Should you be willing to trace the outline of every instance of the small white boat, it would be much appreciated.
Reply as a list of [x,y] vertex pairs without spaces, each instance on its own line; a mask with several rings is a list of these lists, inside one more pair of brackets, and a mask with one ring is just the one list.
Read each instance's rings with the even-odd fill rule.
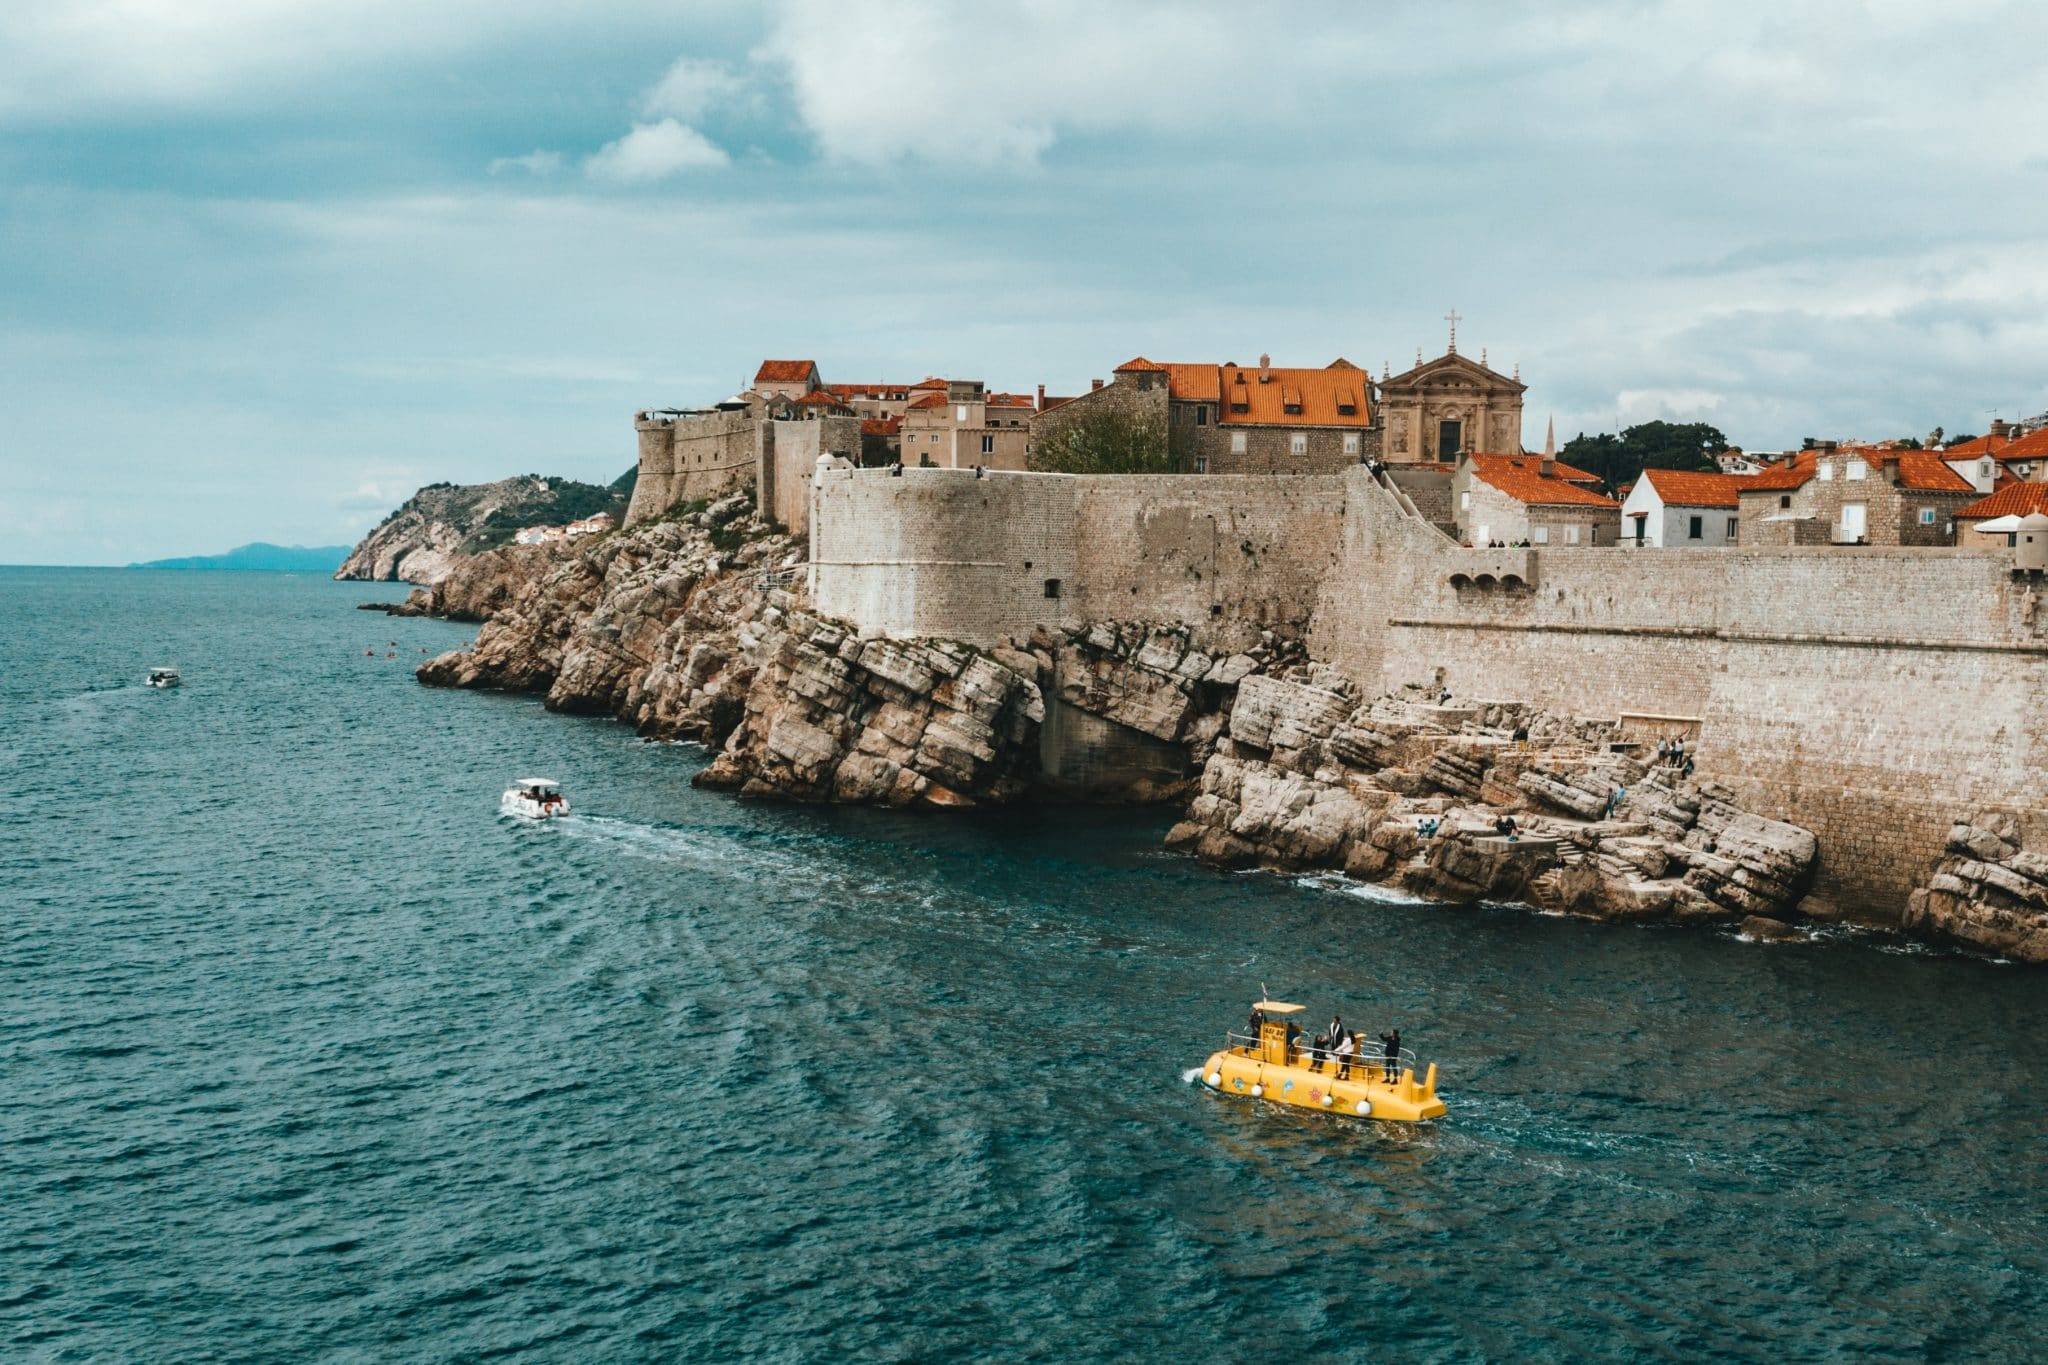
[[547,819],[570,814],[569,804],[561,791],[559,784],[549,778],[518,778],[514,785],[503,793],[501,800],[501,813],[525,819]]
[[154,667],[149,670],[146,680],[147,687],[159,689],[175,688],[181,686],[181,675],[176,667]]

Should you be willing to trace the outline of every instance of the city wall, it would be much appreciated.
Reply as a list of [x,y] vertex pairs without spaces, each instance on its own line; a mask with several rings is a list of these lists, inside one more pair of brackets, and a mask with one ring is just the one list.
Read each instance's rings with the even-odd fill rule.
[[624,523],[630,526],[658,516],[679,503],[714,499],[732,491],[753,486],[756,474],[758,421],[745,409],[721,409],[664,416],[643,414],[634,421],[638,445],[638,476]]
[[1236,648],[1266,629],[1297,635],[1305,633],[1325,581],[1337,565],[1346,506],[1341,477],[1077,476],[913,468],[896,475],[884,470],[830,470],[819,477],[813,540],[813,597],[820,610],[891,636],[933,635],[990,645],[1038,626],[1059,627],[1112,619],[1186,622],[1202,648]]
[[785,530],[801,536],[807,532],[811,477],[820,456],[836,456],[858,466],[861,453],[860,418],[831,416],[806,420],[774,420],[761,423],[755,480],[758,505],[764,513]]
[[1482,555],[1433,544],[1369,485],[1355,486],[1342,570],[1329,581],[1311,648],[1347,672],[1382,687],[1434,683],[1465,697],[1522,698],[1585,716],[1666,718],[1674,733],[1696,720],[1700,774],[1726,783],[1759,812],[1803,823],[1821,835],[1820,890],[1845,907],[1896,910],[1939,850],[1951,823],[1985,807],[2010,810],[2030,821],[2048,819],[2048,706],[2048,602],[2011,575],[2006,557],[1972,550],[1784,547],[1707,550],[1537,549]]

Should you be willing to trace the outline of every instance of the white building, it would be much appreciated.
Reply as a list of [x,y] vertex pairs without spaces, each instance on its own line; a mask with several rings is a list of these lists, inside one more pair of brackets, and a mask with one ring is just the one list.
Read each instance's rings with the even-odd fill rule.
[[1621,507],[1622,545],[1634,547],[1712,547],[1738,544],[1738,493],[1746,477],[1722,473],[1645,469],[1628,493]]

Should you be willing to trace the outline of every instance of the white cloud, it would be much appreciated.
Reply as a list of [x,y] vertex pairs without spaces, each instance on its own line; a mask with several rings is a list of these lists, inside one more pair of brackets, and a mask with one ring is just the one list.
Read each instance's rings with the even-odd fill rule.
[[553,175],[561,169],[564,163],[563,155],[558,151],[537,149],[521,156],[495,158],[489,163],[488,172],[494,176],[509,171],[522,171],[537,176]]
[[640,110],[648,117],[672,117],[688,122],[700,121],[706,113],[749,100],[748,82],[723,62],[685,57],[674,62],[658,83],[643,96]]
[[720,168],[730,165],[729,156],[695,129],[672,118],[649,124],[636,124],[628,134],[602,148],[585,162],[586,173],[595,179],[622,184],[645,183],[663,179],[686,170]]

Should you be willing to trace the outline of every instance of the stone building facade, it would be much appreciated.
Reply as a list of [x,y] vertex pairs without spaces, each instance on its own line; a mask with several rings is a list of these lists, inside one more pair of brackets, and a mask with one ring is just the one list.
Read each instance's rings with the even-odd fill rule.
[[902,417],[899,432],[901,457],[906,466],[1024,470],[1033,400],[1018,394],[989,392],[980,380],[951,380],[942,388],[922,392],[910,401]]
[[1948,546],[1956,543],[1955,514],[1980,496],[1969,481],[1950,467],[1939,452],[1826,444],[1798,453],[1792,460],[1745,481],[1738,493],[1743,540],[1756,545]]
[[1614,546],[1620,535],[1620,504],[1596,491],[1597,477],[1551,458],[1536,456],[1467,456],[1458,461],[1450,482],[1460,538],[1472,546],[1528,544],[1556,548]]
[[1366,372],[1342,358],[1318,369],[1275,367],[1262,355],[1257,365],[1164,363],[1138,357],[1116,368],[1112,382],[1034,416],[1031,443],[1043,451],[1075,424],[1110,410],[1155,427],[1177,465],[1191,474],[1330,474],[1378,456],[1380,445],[1372,380]]
[[1485,364],[1458,353],[1454,346],[1443,355],[1399,375],[1383,378],[1378,387],[1383,430],[1383,457],[1388,464],[1454,461],[1460,453],[1522,454],[1523,399],[1527,387],[1516,377],[1499,374]]

